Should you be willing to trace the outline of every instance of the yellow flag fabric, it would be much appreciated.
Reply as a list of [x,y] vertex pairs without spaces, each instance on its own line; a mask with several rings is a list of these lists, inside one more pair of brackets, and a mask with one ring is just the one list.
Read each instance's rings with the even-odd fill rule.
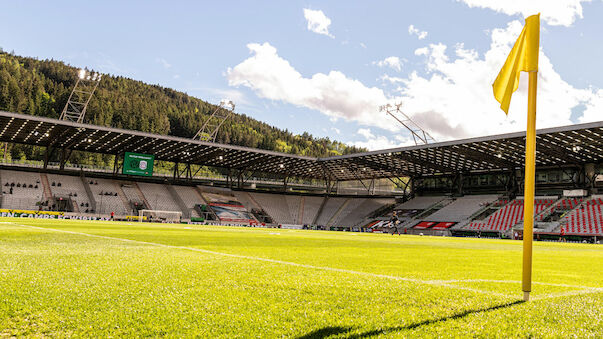
[[532,72],[530,71],[538,72],[538,66],[540,22],[539,14],[526,18],[524,27],[519,37],[515,43],[505,63],[493,84],[493,92],[496,99],[500,104],[500,107],[507,115],[512,95],[518,88],[520,71]]

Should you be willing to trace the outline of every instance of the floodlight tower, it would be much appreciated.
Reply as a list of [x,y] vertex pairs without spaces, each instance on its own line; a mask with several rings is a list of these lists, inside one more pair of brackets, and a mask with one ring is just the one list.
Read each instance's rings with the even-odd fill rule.
[[208,120],[207,119],[201,128],[192,139],[197,140],[215,142],[218,132],[220,128],[225,121],[230,118],[233,113],[235,108],[235,104],[230,100],[222,100],[211,115]]
[[97,87],[101,80],[102,75],[99,73],[89,72],[84,69],[80,69],[78,73],[78,79],[60,116],[60,120],[66,120],[74,122],[82,123],[84,119],[88,103],[89,103]]
[[437,141],[431,135],[420,126],[416,123],[407,115],[401,110],[402,103],[397,103],[393,104],[388,104],[380,106],[379,109],[381,112],[385,112],[391,116],[402,125],[411,132],[415,145],[419,145],[432,143]]

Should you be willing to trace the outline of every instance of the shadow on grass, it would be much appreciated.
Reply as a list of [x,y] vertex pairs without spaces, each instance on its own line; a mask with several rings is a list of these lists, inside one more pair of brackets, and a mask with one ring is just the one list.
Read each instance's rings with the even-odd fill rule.
[[[416,329],[420,327],[450,320],[455,320],[463,318],[469,315],[483,312],[487,312],[509,307],[525,302],[521,300],[489,307],[466,311],[445,317],[424,321],[403,326],[398,326],[363,332],[358,334],[352,334],[344,338],[351,339],[364,338],[397,331]],[[353,327],[324,327],[297,338],[299,339],[324,338],[334,335],[348,333]]]
[[306,334],[302,336],[297,337],[297,339],[310,339],[325,338],[334,335],[339,334],[346,333],[352,329],[351,327],[330,326],[328,327],[324,327]]

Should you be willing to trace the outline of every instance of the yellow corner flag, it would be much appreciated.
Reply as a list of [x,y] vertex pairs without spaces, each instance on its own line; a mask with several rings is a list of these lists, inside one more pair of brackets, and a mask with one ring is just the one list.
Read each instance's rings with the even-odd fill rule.
[[495,98],[501,104],[500,108],[508,114],[512,93],[517,90],[518,86],[520,71],[532,72],[538,72],[538,66],[539,39],[540,25],[539,14],[528,17],[525,21],[525,25],[520,35],[507,58],[505,63],[493,84],[493,90]]
[[520,35],[501,70],[493,84],[493,90],[495,98],[501,104],[500,108],[508,114],[512,93],[518,88],[519,76],[520,71],[529,72],[528,108],[526,137],[525,160],[524,209],[523,250],[522,290],[524,294],[523,301],[528,301],[531,290],[532,276],[532,250],[534,215],[535,175],[536,137],[536,104],[540,23],[539,14],[528,17],[525,21],[526,23]]

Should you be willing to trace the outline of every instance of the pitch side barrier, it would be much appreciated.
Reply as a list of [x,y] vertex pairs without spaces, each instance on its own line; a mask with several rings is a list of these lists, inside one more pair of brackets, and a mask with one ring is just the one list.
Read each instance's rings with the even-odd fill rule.
[[107,221],[111,219],[108,217],[94,216],[90,216],[76,215],[66,214],[62,212],[44,211],[15,210],[0,209],[0,217],[15,218],[47,219],[66,220],[84,220],[103,221]]

